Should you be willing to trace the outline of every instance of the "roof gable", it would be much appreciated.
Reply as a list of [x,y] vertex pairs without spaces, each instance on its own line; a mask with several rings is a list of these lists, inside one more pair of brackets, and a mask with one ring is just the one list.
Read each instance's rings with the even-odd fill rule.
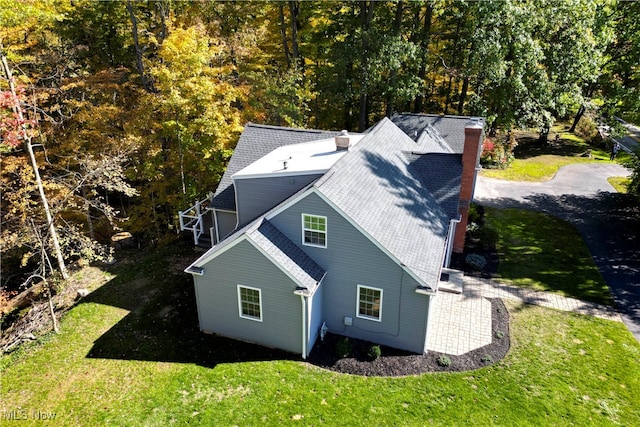
[[189,266],[185,271],[191,273],[203,267],[212,260],[224,253],[243,241],[248,241],[268,259],[294,281],[298,287],[308,293],[312,293],[324,276],[325,272],[321,267],[266,219],[260,217],[246,226],[238,230],[219,244],[209,250]]
[[291,275],[300,287],[312,292],[321,280],[325,273],[323,269],[295,244],[267,220],[264,219],[254,233],[251,233],[250,238],[273,262]]
[[[437,284],[450,218],[423,182],[423,178],[429,174],[419,173],[420,168],[410,167],[405,153],[412,153],[419,145],[388,119],[382,119],[357,146],[335,164],[333,168],[313,185],[318,191],[383,247],[402,265],[406,266],[427,286]],[[435,250],[437,255],[426,254],[425,250]]]
[[410,137],[415,140],[420,141],[426,138],[431,134],[433,129],[447,145],[453,153],[462,154],[464,149],[465,128],[471,119],[469,116],[456,116],[425,114],[401,113],[393,116],[391,120]]

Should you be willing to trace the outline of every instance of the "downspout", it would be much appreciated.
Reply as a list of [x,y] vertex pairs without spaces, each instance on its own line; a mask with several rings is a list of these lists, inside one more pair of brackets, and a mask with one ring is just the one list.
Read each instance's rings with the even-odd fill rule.
[[307,333],[306,316],[306,298],[304,294],[304,289],[297,289],[294,293],[301,296],[302,311],[302,358],[306,360],[307,354],[307,346],[306,337]]
[[[305,298],[306,306],[306,316],[308,320],[306,323],[306,334],[305,347],[307,347],[309,343],[311,322],[312,316],[312,307],[311,300],[310,296]],[[310,354],[311,349],[307,349],[307,350]],[[306,358],[306,354],[304,357]]]
[[437,295],[429,295],[428,302],[428,309],[426,322],[425,329],[425,337],[423,353],[427,353],[428,339],[430,331],[430,325],[432,309],[432,299]]
[[450,224],[449,235],[447,241],[445,259],[444,267],[447,268],[450,266],[451,257],[453,245],[453,242],[455,238],[456,224],[460,224],[462,217],[461,215],[458,219],[451,219]]
[[[326,271],[317,283],[317,285],[311,293],[307,288],[301,287],[297,288],[294,292],[295,295],[299,295],[301,297],[302,311],[302,355],[303,359],[306,359],[310,351],[308,348],[308,339],[310,336],[310,326],[312,306],[310,303],[310,297],[312,299],[326,275]],[[305,293],[309,291],[309,294]]]
[[216,238],[216,245],[219,241],[220,243],[220,236],[218,222],[217,209],[214,208],[213,210],[214,222]]
[[232,177],[234,188],[234,196],[236,207],[236,229],[240,226],[239,217],[239,207],[237,193],[237,189],[236,180]]

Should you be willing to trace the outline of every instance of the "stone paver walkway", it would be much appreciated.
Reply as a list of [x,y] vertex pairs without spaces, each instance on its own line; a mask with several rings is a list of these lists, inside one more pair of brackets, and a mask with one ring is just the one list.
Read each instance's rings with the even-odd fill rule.
[[491,316],[491,303],[485,298],[497,298],[508,299],[565,311],[570,311],[581,314],[594,316],[615,321],[622,321],[620,316],[613,307],[601,305],[573,298],[564,297],[555,294],[512,286],[502,284],[486,279],[465,276],[463,294],[454,294],[440,291],[435,298],[430,326],[427,349],[433,351],[454,355],[460,355],[491,343],[492,339]]
[[628,176],[631,172],[620,165],[607,162],[585,164],[573,164],[562,167],[551,181],[543,182],[517,182],[496,180],[479,176],[474,197],[477,202],[485,207],[531,209],[556,216],[573,224],[581,234],[598,268],[609,288],[623,322],[634,336],[640,342],[640,252],[639,248],[640,234],[640,222],[632,213],[637,207],[632,198],[616,193],[606,179],[613,176]]

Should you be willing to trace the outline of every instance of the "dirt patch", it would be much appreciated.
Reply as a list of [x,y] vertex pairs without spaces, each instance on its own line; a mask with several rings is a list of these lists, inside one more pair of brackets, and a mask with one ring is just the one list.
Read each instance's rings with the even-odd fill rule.
[[[491,365],[504,358],[510,347],[509,314],[503,302],[499,299],[489,299],[492,307],[492,343],[462,355],[447,355],[436,352],[430,352],[425,355],[420,355],[388,347],[381,346],[381,356],[374,360],[370,360],[368,353],[373,344],[366,341],[349,338],[350,350],[348,357],[341,358],[336,355],[336,345],[343,337],[339,335],[328,333],[323,341],[318,341],[314,347],[309,357],[308,362],[323,368],[338,372],[366,376],[400,376],[417,375],[428,372],[453,372],[468,371]],[[451,361],[447,367],[438,362],[441,356],[445,356]]]
[[[47,300],[41,294],[39,299],[32,301],[27,308],[4,315],[1,320],[2,332],[0,339],[0,351],[5,352],[13,351],[18,348],[22,343],[35,340],[39,337],[51,331],[53,327],[53,323]],[[71,278],[64,283],[64,287],[57,286],[55,283],[51,283],[52,287],[59,287],[52,300],[56,318],[59,319],[81,299],[80,292],[91,292],[110,280],[110,276],[105,274],[100,268],[93,266],[80,267],[71,265],[69,269],[72,273]]]

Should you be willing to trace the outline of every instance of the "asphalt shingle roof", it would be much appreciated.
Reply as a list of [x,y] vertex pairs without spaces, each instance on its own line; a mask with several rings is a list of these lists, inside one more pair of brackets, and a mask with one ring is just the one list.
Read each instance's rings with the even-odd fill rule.
[[406,113],[400,113],[393,116],[391,120],[410,137],[415,140],[424,138],[423,134],[428,126],[431,126],[448,145],[453,153],[463,154],[464,146],[465,128],[471,119],[471,117],[465,116],[456,116]]
[[232,157],[212,199],[212,207],[218,209],[236,211],[235,195],[232,176],[236,173],[275,149],[283,146],[333,137],[340,132],[286,128],[248,123],[245,127],[236,146]]
[[429,190],[443,210],[448,215],[450,219],[456,219],[459,217],[458,206],[461,181],[462,167],[462,155],[456,154],[428,153],[426,154],[406,153],[407,162],[410,170],[413,175],[418,177],[422,183]]
[[[461,155],[464,144],[464,130],[471,118],[428,115],[400,114],[390,120],[385,118],[367,132],[362,140],[345,155],[321,178],[282,203],[287,203],[314,187],[427,286],[436,287],[443,260],[445,244],[450,220],[458,218],[458,203],[462,167]],[[315,287],[326,271],[267,220],[267,213],[238,230],[207,252],[193,266],[202,266],[224,247],[244,235],[255,243],[309,291]],[[286,145],[332,137],[336,132],[312,131],[249,124],[245,129],[214,198],[214,207],[235,210],[232,175],[274,149]]]
[[[410,163],[407,155],[421,147],[404,132],[385,117],[346,155],[341,159],[321,178],[314,185],[318,190],[426,284],[436,286],[442,261],[443,249],[451,217],[440,205],[436,196],[430,192],[424,180],[437,174],[437,170],[428,171],[428,166],[420,155]],[[440,197],[449,203],[449,193]],[[430,252],[430,248],[438,248],[435,256]]]
[[313,290],[325,274],[324,270],[294,243],[267,220],[265,219],[261,221],[260,226],[247,235],[279,264],[298,280],[296,281],[309,291]]
[[212,247],[189,267],[187,271],[194,267],[198,268],[203,267],[222,250],[243,236],[255,243],[279,265],[295,278],[299,286],[306,289],[306,292],[311,292],[318,284],[325,273],[324,269],[320,266],[265,218],[262,216],[239,229],[218,244]]

